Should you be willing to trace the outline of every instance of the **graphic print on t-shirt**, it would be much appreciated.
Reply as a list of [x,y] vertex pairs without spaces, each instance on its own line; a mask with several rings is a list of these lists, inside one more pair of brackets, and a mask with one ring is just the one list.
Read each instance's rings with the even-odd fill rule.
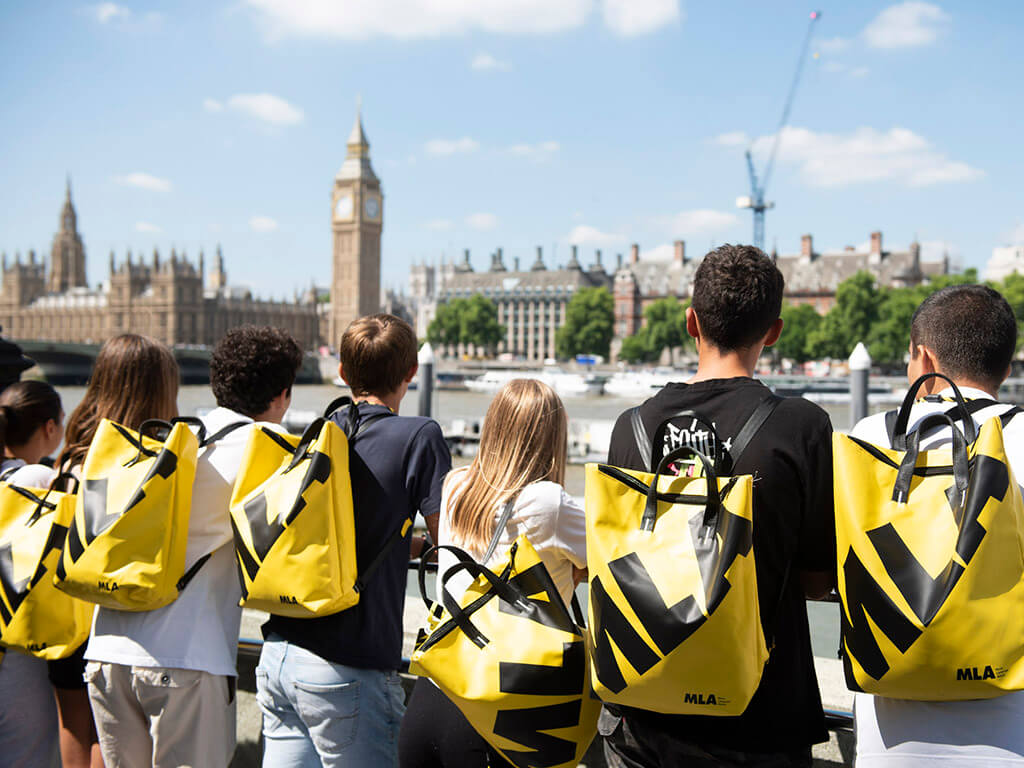
[[[720,449],[715,434],[696,418],[692,417],[683,417],[679,424],[669,421],[664,427],[662,449],[662,456],[668,455],[672,451],[683,446],[688,446],[700,452],[713,460],[717,458]],[[732,442],[731,436],[721,443],[725,451],[730,451]],[[718,426],[715,422],[710,422],[717,432]]]

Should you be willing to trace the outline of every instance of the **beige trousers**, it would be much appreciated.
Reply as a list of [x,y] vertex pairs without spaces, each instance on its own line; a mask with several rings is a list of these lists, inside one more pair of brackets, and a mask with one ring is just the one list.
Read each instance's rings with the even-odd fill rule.
[[233,678],[187,669],[150,668],[117,664],[89,662],[85,675],[105,768],[226,768],[235,750],[236,713]]

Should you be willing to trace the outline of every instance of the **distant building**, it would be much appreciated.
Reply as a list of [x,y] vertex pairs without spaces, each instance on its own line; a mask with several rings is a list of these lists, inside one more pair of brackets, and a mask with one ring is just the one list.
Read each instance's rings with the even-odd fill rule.
[[[578,248],[572,245],[571,258],[565,266],[551,269],[544,262],[542,249],[538,247],[533,261],[528,270],[521,270],[519,257],[514,258],[512,271],[507,268],[501,247],[492,255],[490,267],[486,272],[476,272],[471,264],[469,251],[465,250],[462,261],[437,268],[421,265],[416,268],[410,284],[411,292],[425,294],[429,285],[434,281],[436,303],[482,294],[497,304],[499,323],[505,326],[506,334],[497,351],[538,362],[555,355],[555,333],[564,325],[568,303],[580,289],[590,287],[612,288],[612,279],[602,266],[600,250],[596,252],[594,263],[585,268],[578,262]],[[417,317],[418,323],[429,322],[425,317],[435,309],[424,299],[422,319]],[[425,327],[418,327],[418,333],[425,336]]]
[[919,285],[933,277],[949,273],[949,258],[944,256],[941,261],[926,262],[921,259],[920,243],[912,242],[906,251],[884,251],[881,231],[871,232],[869,249],[865,251],[849,246],[841,251],[819,253],[814,251],[812,237],[809,233],[801,238],[801,250],[799,254],[785,255],[772,254],[785,279],[786,286],[785,299],[793,304],[810,304],[821,314],[825,314],[835,303],[836,292],[840,283],[862,270],[870,272],[881,287],[906,287]]
[[247,323],[274,325],[288,329],[306,349],[314,346],[320,335],[315,299],[291,303],[253,299],[247,289],[229,288],[221,248],[217,247],[215,267],[206,280],[203,252],[194,264],[173,249],[166,260],[155,249],[150,260],[128,254],[119,265],[112,251],[109,260],[109,279],[95,290],[87,285],[85,274],[85,250],[79,232],[69,182],[60,220],[60,228],[54,239],[48,266],[30,250],[25,264],[18,255],[10,264],[5,253],[2,257],[2,287],[0,291],[0,323],[11,338],[77,343],[98,343],[120,333],[135,332],[149,335],[169,345],[213,345],[228,328]]
[[659,260],[639,260],[639,245],[632,244],[628,263],[619,264],[614,276],[615,322],[613,331],[618,339],[633,335],[642,328],[644,321],[644,311],[651,303],[666,297],[681,299],[689,298],[695,271],[698,263],[688,259],[684,240],[676,240],[673,245],[673,256],[671,261]]
[[993,249],[992,256],[987,265],[983,276],[984,280],[1000,281],[1014,273],[1024,274],[1024,245],[1013,245],[1009,246],[997,247]]

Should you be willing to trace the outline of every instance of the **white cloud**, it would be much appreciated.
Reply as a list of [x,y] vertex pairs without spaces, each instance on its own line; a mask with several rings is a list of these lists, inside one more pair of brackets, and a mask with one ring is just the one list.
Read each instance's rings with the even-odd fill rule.
[[737,225],[739,220],[735,214],[711,209],[695,209],[677,213],[673,215],[659,217],[654,221],[660,227],[674,236],[681,238],[721,233]]
[[742,146],[746,145],[750,143],[750,138],[744,131],[732,131],[720,134],[712,140],[714,144],[727,147]]
[[[891,181],[915,187],[947,182],[969,181],[982,177],[984,172],[960,161],[953,161],[924,138],[907,129],[896,127],[884,132],[868,127],[861,127],[848,134],[817,133],[804,128],[786,127],[782,136],[778,157],[780,163],[795,166],[804,182],[814,187],[838,187],[852,184]],[[754,150],[763,156],[769,151],[773,136],[764,136],[755,140]]]
[[570,244],[577,245],[585,245],[605,247],[610,246],[624,242],[625,238],[621,235],[617,234],[604,232],[592,226],[586,225],[578,225],[571,230],[566,239]]
[[815,47],[821,51],[827,53],[839,53],[845,51],[850,45],[850,39],[840,37],[836,37],[819,40],[815,42]]
[[497,227],[498,223],[498,217],[491,213],[476,213],[467,217],[466,224],[470,228],[482,231],[491,230]]
[[537,144],[518,144],[510,146],[507,151],[511,154],[516,156],[530,159],[540,161],[547,159],[560,150],[559,142],[553,141],[545,141]]
[[850,70],[849,75],[854,78],[860,78],[865,76],[870,72],[869,68],[865,66],[859,66]]
[[434,231],[449,231],[452,227],[452,221],[448,219],[432,219],[426,222],[427,229]]
[[104,2],[92,7],[98,21],[105,24],[118,19],[126,19],[130,18],[132,14],[130,9],[112,2]]
[[481,31],[491,33],[522,35],[555,33],[582,26],[591,12],[594,0],[346,0],[242,0],[252,10],[270,40],[294,37],[355,40],[382,37],[402,39],[431,38]]
[[273,218],[266,216],[252,216],[249,221],[250,229],[256,232],[264,233],[278,230],[278,222]]
[[1012,244],[1024,244],[1024,223],[1020,223],[1009,233],[1009,242]]
[[909,0],[884,9],[864,28],[863,35],[866,42],[870,47],[890,49],[924,46],[935,42],[948,28],[952,18],[938,6],[918,0]]
[[673,245],[669,243],[665,243],[649,249],[642,250],[639,255],[640,260],[657,261],[671,261],[674,255],[674,249]]
[[275,125],[292,125],[300,123],[304,120],[304,114],[302,110],[279,97],[269,93],[258,93],[254,94],[237,94],[230,97],[227,101],[227,107],[256,119]]
[[625,37],[631,37],[649,33],[667,25],[684,19],[679,0],[604,0],[602,13],[605,24],[613,33]]
[[479,143],[470,137],[464,137],[454,140],[440,139],[436,139],[426,142],[425,146],[425,150],[429,155],[445,156],[475,152],[479,149]]
[[114,177],[115,183],[124,186],[128,186],[152,191],[163,192],[171,191],[172,185],[169,180],[141,172],[136,172]]
[[471,69],[478,71],[510,71],[511,67],[510,63],[498,59],[487,53],[481,52],[476,55],[470,63]]
[[224,111],[224,106],[222,102],[211,98],[206,98],[203,102],[203,107],[206,112],[217,113]]
[[832,73],[843,73],[852,78],[860,78],[866,76],[870,71],[868,67],[864,66],[851,67],[845,63],[833,61],[824,62],[823,70]]
[[140,221],[135,224],[135,229],[137,232],[151,234],[158,234],[163,232],[162,228],[154,224],[142,221]]

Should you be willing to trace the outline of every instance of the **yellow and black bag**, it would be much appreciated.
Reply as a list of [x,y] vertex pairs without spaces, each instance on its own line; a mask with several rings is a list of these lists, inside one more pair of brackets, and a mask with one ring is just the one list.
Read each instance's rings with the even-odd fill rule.
[[[185,573],[185,557],[198,450],[242,424],[232,424],[208,439],[199,419],[183,417],[170,421],[146,420],[137,432],[103,418],[91,443],[82,468],[82,484],[62,555],[54,579],[58,590],[107,608],[132,611],[152,611],[172,602],[210,556],[203,556]],[[150,438],[146,433],[154,428],[167,432],[163,439]],[[198,437],[188,426],[198,426]]]
[[[359,418],[357,406],[345,397],[330,404],[323,418],[314,419],[300,438],[265,427],[253,429],[232,494],[231,517],[244,606],[284,616],[309,618],[333,614],[357,604],[362,588],[395,543],[403,538],[413,523],[408,519],[389,539],[384,548],[362,574],[357,572],[352,494],[349,473],[349,443],[373,421],[393,415],[389,413]],[[349,403],[344,429],[327,419],[338,405]]]
[[[757,689],[769,652],[761,620],[753,544],[752,475],[719,476],[719,469],[728,472],[781,399],[770,395],[758,407],[733,441],[731,457],[714,438],[717,462],[687,444],[661,457],[652,474],[591,463],[586,466],[586,522],[588,565],[590,574],[589,629],[592,639],[591,673],[595,692],[606,702],[665,713],[729,716],[742,714]],[[666,475],[669,466],[695,458],[702,475]],[[651,448],[634,412],[634,433],[641,451]],[[676,415],[699,419],[714,436],[714,427],[689,410]]]
[[[892,425],[890,448],[836,433],[833,438],[838,579],[844,665],[848,688],[889,697],[922,700],[959,700],[989,698],[1024,687],[1024,503],[1004,448],[1001,418],[991,418],[976,428],[970,408],[953,382],[938,374],[927,374],[912,385]],[[908,436],[907,429],[914,396],[923,382],[937,375],[952,384],[956,403],[952,411],[927,415]],[[921,436],[938,425],[951,428],[952,446],[920,451]]]
[[[438,576],[443,605],[432,605],[426,593],[425,568],[430,552],[423,554],[420,572],[420,592],[431,611],[428,628],[420,631],[410,664],[410,673],[431,679],[461,711],[471,725],[491,746],[519,768],[567,768],[578,764],[596,734],[600,703],[592,694],[587,666],[587,656],[582,613],[574,595],[572,601],[575,618],[570,613],[544,565],[526,537],[519,536],[495,571],[474,561],[468,553],[454,546],[437,547],[453,552],[460,561]],[[458,601],[447,588],[447,582],[460,571],[468,571],[475,579]],[[484,561],[488,560],[512,508],[509,502]]]
[[0,481],[0,644],[49,660],[61,659],[73,653],[88,638],[94,606],[56,590],[52,577],[74,512],[75,496],[70,493],[18,486]]

